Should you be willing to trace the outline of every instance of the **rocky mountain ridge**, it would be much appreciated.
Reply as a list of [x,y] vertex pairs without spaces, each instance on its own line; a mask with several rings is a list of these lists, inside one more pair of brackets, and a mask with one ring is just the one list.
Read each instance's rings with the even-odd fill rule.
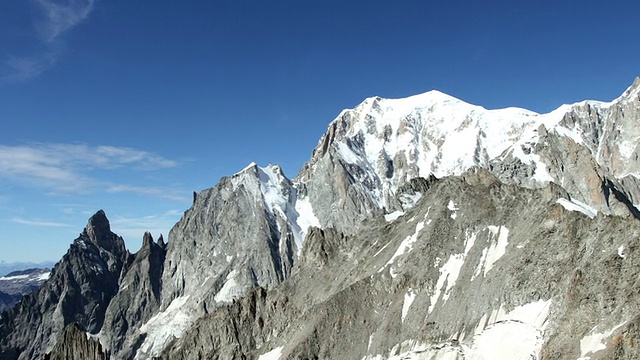
[[[345,110],[333,121],[299,174],[290,181],[275,164],[263,167],[253,164],[195,196],[193,205],[170,232],[168,245],[146,233],[141,250],[130,255],[119,237],[111,232],[104,211],[96,214],[39,291],[24,298],[0,323],[0,354],[3,359],[38,359],[47,355],[123,359],[178,359],[217,358],[292,359],[297,358],[352,359],[560,359],[635,358],[639,298],[635,295],[638,239],[638,125],[640,118],[640,78],[621,97],[609,103],[586,101],[542,115],[522,109],[486,110],[435,91],[404,99],[369,98],[352,110]],[[77,332],[87,332],[86,342]]]
[[5,276],[10,273],[16,271],[22,271],[30,269],[51,269],[56,263],[51,261],[39,262],[12,262],[0,261],[0,276]]
[[485,170],[473,169],[459,177],[449,177],[434,181],[418,204],[398,219],[388,222],[382,218],[372,221],[361,234],[349,236],[330,230],[312,230],[306,239],[302,255],[290,280],[268,291],[260,288],[242,299],[199,320],[193,330],[170,346],[162,359],[232,358],[283,359],[520,359],[634,358],[640,351],[633,339],[637,336],[638,300],[634,294],[637,278],[635,249],[640,228],[635,220],[630,223],[624,218],[599,215],[592,219],[578,211],[569,211],[557,201],[568,194],[554,184],[541,189],[526,189],[504,184]]
[[13,271],[5,275],[0,277],[0,314],[9,309],[24,296],[36,290],[50,275],[50,269],[31,268],[31,269]]

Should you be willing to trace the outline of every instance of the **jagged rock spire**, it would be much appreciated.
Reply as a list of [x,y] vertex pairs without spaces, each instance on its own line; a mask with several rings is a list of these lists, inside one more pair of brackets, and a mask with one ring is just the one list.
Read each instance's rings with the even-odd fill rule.
[[143,240],[143,247],[147,247],[152,245],[154,241],[151,233],[147,231],[147,232],[144,233]]
[[99,245],[98,241],[105,236],[111,233],[110,224],[103,210],[99,210],[90,218],[84,231],[89,238],[94,244]]
[[108,218],[103,210],[99,210],[90,218],[80,238],[88,238],[89,241],[99,247],[111,252],[115,252],[121,254],[125,252],[126,248],[123,239],[112,232],[110,228],[110,224]]

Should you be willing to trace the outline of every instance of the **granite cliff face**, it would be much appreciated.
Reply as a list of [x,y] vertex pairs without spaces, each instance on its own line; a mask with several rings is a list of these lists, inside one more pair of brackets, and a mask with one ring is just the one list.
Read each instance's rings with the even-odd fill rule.
[[3,359],[25,359],[83,354],[91,358],[136,359],[162,358],[170,359],[636,359],[640,354],[637,341],[640,310],[637,251],[640,232],[638,139],[640,115],[640,83],[638,79],[620,98],[608,103],[589,101],[563,106],[546,115],[520,109],[486,110],[435,91],[404,99],[369,98],[352,110],[344,110],[332,123],[297,176],[290,181],[277,166],[250,166],[194,196],[194,203],[170,232],[168,245],[145,234],[142,247],[135,255],[127,252],[121,239],[110,232],[104,212],[97,213],[40,290],[24,299],[0,321],[0,353]]
[[90,338],[79,327],[76,323],[71,323],[65,327],[64,331],[60,334],[52,351],[44,356],[44,360],[105,360],[109,359],[109,352],[104,352],[99,341]]

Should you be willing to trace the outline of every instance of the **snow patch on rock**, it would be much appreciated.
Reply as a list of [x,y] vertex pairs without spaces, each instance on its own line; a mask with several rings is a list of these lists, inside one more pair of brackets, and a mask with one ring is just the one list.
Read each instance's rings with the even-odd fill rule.
[[415,299],[417,294],[410,288],[405,295],[403,305],[401,317],[401,322],[404,322],[405,318],[408,313],[409,309],[411,305]]
[[[584,337],[580,341],[581,357],[577,360],[588,360],[592,357],[588,355],[593,354],[601,350],[606,349],[606,344],[603,343],[603,340],[610,337],[615,331],[626,323],[625,321],[607,331],[599,333],[593,333]],[[592,330],[595,331],[595,328]]]
[[454,204],[453,200],[449,200],[447,207],[451,212],[450,217],[455,220],[457,216],[457,212],[459,209],[455,203]]
[[274,349],[268,352],[263,354],[258,357],[258,360],[278,360],[280,359],[283,347],[279,347],[275,348]]
[[[414,234],[407,236],[401,243],[395,252],[385,265],[378,270],[378,273],[382,272],[386,267],[394,263],[397,258],[408,252],[412,250],[413,245],[417,240],[417,238],[420,232],[425,226],[425,222],[421,221],[416,224],[416,228]],[[391,276],[394,277],[397,275],[392,268],[390,271]]]
[[145,340],[136,353],[136,359],[146,359],[154,356],[158,356],[167,344],[174,338],[179,338],[193,323],[195,315],[190,313],[188,307],[184,306],[191,297],[187,295],[174,299],[166,310],[157,314],[146,323],[139,330],[141,334],[146,334]]
[[584,203],[574,199],[570,200],[565,199],[561,198],[555,202],[563,206],[566,210],[571,211],[577,211],[582,213],[586,215],[592,219],[596,217],[598,212],[596,209]]
[[214,297],[215,302],[231,302],[235,299],[241,298],[244,293],[242,288],[235,279],[236,274],[236,270],[234,270],[226,276],[226,280],[222,288],[218,291]]
[[472,281],[482,273],[485,276],[499,259],[506,253],[506,249],[508,242],[509,229],[503,226],[488,226],[487,229],[489,232],[489,240],[492,244],[483,250],[480,261],[471,279]]
[[435,360],[454,360],[458,359],[479,360],[523,360],[538,359],[543,343],[543,335],[550,309],[551,301],[540,300],[514,308],[511,312],[506,312],[503,306],[496,310],[489,316],[483,316],[472,337],[468,339],[460,338],[456,335],[449,341],[434,344],[430,344],[414,340],[406,340],[394,346],[387,354],[367,355],[362,360],[420,360],[424,359]]
[[452,254],[449,258],[440,268],[440,275],[438,279],[433,293],[430,298],[430,303],[428,311],[429,315],[433,310],[441,295],[444,303],[448,300],[451,290],[456,283],[461,269],[464,264],[465,257],[464,254]]

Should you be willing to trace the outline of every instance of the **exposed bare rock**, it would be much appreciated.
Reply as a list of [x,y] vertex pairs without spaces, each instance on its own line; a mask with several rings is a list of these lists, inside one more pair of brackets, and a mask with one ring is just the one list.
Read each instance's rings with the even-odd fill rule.
[[108,360],[109,356],[108,352],[103,352],[102,346],[99,342],[88,337],[86,333],[80,329],[75,322],[66,326],[64,330],[60,335],[52,351],[44,356],[44,360]]
[[118,293],[114,296],[106,310],[104,326],[100,332],[99,341],[109,350],[114,358],[129,359],[135,355],[134,351],[144,339],[138,331],[139,327],[151,319],[158,311],[160,307],[162,285],[161,280],[166,253],[162,235],[156,244],[153,239],[151,234],[147,232],[144,236],[141,249],[132,257],[132,261],[127,265],[120,280]]
[[58,335],[67,324],[76,323],[88,332],[95,334],[99,332],[103,325],[105,312],[111,300],[118,290],[118,279],[129,254],[125,247],[123,239],[110,231],[109,223],[104,212],[101,210],[91,217],[85,229],[73,243],[60,262],[56,264],[48,280],[35,292],[26,296],[9,312],[0,321],[0,359],[40,359],[47,352],[51,350]]
[[[458,178],[446,178],[434,183],[415,207],[392,223],[371,224],[361,233],[348,238],[332,230],[313,230],[309,232],[297,271],[284,283],[269,291],[261,289],[201,319],[187,335],[174,343],[162,358],[256,359],[268,352],[280,354],[279,359],[365,359],[392,358],[462,359],[477,356],[495,359],[575,359],[588,354],[594,359],[638,356],[640,349],[633,339],[640,310],[640,302],[634,291],[639,263],[637,254],[640,223],[617,217],[600,215],[593,219],[579,212],[568,211],[555,202],[559,196],[567,193],[554,185],[538,190],[526,190],[502,183],[485,170],[477,169]],[[591,343],[584,339],[602,333],[603,352],[598,351],[598,339]],[[511,345],[497,339],[510,339]]]

